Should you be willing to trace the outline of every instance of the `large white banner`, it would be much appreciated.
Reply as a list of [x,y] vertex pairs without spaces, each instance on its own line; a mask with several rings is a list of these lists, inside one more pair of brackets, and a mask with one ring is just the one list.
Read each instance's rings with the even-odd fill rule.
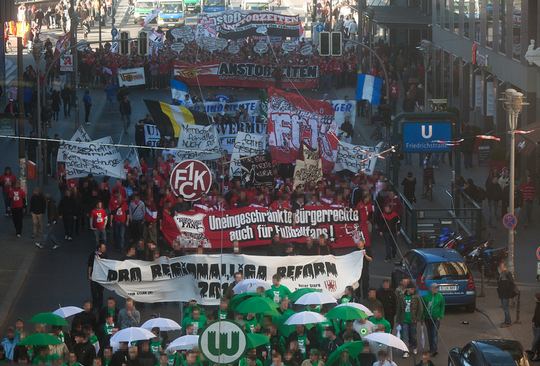
[[113,144],[112,138],[109,136],[101,139],[89,142],[64,142],[68,148],[69,153],[65,155],[66,178],[74,178],[85,177],[90,173],[96,176],[108,176],[114,178],[125,179],[126,175],[123,166],[124,160],[116,147],[103,145],[103,143],[108,144]]
[[[76,146],[72,145],[72,144],[68,146],[65,142],[61,142],[59,148],[57,155],[57,162],[64,162],[68,153],[77,150]],[[71,138],[70,141],[81,142],[90,142],[91,138],[85,130],[84,127],[80,126]]]
[[206,126],[187,124],[182,123],[182,127],[177,147],[179,149],[175,153],[175,160],[180,161],[189,159],[206,160],[213,160],[221,157],[221,148],[220,148],[215,125]]
[[242,271],[246,279],[256,278],[271,283],[272,276],[277,273],[282,276],[282,283],[292,291],[302,288],[318,289],[331,293],[336,299],[341,297],[346,286],[354,285],[361,277],[364,251],[357,251],[341,256],[326,255],[322,256],[299,256],[277,257],[226,254],[200,255],[190,255],[173,258],[162,257],[152,262],[133,260],[119,261],[95,258],[92,279],[120,296],[133,298],[135,301],[148,303],[180,301],[185,302],[195,299],[201,305],[218,305],[220,296],[233,281],[235,271]]
[[335,171],[349,170],[354,173],[363,172],[367,175],[372,175],[375,169],[379,153],[382,147],[382,142],[375,146],[368,146],[354,145],[341,141],[340,140],[338,147],[336,162],[334,168]]
[[197,104],[194,109],[200,112],[206,112],[207,115],[213,116],[221,114],[222,115],[236,115],[240,110],[242,106],[246,110],[249,117],[249,122],[255,123],[258,117],[261,113],[261,107],[260,109],[261,101],[259,100],[246,100],[244,101],[229,102],[221,101],[214,101],[206,102],[203,104]]
[[126,87],[141,85],[146,85],[145,78],[144,67],[137,67],[139,68],[118,69],[118,81],[120,86],[128,86]]
[[230,163],[230,176],[242,176],[242,166],[240,158],[243,157],[249,157],[262,154],[265,152],[266,144],[266,135],[254,134],[253,133],[237,132]]
[[262,123],[240,122],[241,123],[223,124],[216,125],[218,132],[218,136],[220,144],[222,150],[226,150],[229,155],[233,153],[234,146],[238,133],[243,132],[251,134],[266,135],[267,131],[266,127],[266,123]]

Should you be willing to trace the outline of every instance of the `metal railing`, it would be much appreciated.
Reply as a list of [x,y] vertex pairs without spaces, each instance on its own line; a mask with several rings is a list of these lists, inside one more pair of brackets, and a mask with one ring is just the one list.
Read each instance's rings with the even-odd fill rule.
[[398,193],[403,206],[403,213],[401,219],[401,233],[410,246],[415,247],[428,247],[433,245],[444,227],[452,231],[458,233],[468,236],[473,236],[480,239],[482,235],[482,222],[483,218],[482,209],[478,204],[462,191],[459,190],[454,193],[459,197],[455,197],[448,191],[444,192],[450,197],[450,208],[420,208],[416,207],[404,197],[403,193]]

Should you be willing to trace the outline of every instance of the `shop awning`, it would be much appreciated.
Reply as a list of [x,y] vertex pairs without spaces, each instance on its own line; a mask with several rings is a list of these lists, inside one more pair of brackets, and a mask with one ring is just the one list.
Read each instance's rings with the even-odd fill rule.
[[532,130],[532,132],[528,134],[516,134],[516,147],[518,152],[522,154],[527,155],[533,153],[540,142],[540,121],[526,126],[521,128],[524,130]]
[[373,21],[377,24],[391,28],[399,28],[416,29],[427,28],[431,21],[431,16],[422,13],[421,9],[414,7],[388,6],[373,6],[368,8],[373,12]]

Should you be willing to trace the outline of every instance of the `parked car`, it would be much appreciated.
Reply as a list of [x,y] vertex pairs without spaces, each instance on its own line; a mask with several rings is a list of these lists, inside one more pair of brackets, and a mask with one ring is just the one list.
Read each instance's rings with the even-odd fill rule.
[[403,260],[397,264],[397,267],[392,274],[392,283],[396,286],[403,277],[411,277],[413,282],[417,287],[419,294],[423,296],[428,293],[431,284],[435,283],[439,285],[439,291],[444,297],[447,305],[466,306],[468,312],[474,312],[476,305],[476,289],[473,277],[471,272],[467,266],[463,257],[456,251],[452,249],[436,248],[427,248],[425,249],[415,249],[411,250],[405,254]]
[[470,342],[462,348],[457,347],[449,350],[448,366],[529,366],[529,362],[527,357],[520,342],[514,340],[496,339],[491,340],[476,340]]

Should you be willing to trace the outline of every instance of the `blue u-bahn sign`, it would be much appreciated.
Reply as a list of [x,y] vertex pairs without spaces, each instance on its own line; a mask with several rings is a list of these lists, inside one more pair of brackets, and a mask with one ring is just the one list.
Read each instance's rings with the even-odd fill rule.
[[424,153],[445,152],[450,151],[451,147],[444,142],[450,142],[453,138],[452,133],[452,123],[449,121],[407,121],[402,124],[403,147],[401,151],[408,153]]

